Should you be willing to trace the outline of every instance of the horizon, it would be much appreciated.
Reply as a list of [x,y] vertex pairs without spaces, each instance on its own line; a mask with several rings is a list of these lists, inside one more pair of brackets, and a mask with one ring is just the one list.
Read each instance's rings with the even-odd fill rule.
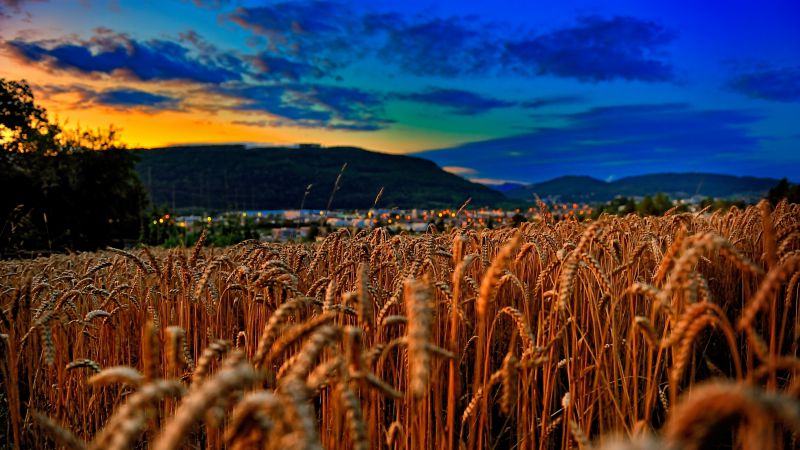
[[794,121],[800,114],[800,5],[787,0],[694,3],[688,2],[574,1],[536,5],[514,0],[501,8],[475,2],[393,2],[279,1],[173,1],[154,6],[126,0],[98,1],[0,0],[0,77],[30,81],[37,99],[52,115],[89,128],[118,125],[125,143],[134,147],[266,142],[277,146],[310,141],[327,146],[353,146],[383,152],[427,157],[449,172],[483,184],[542,181],[580,173],[603,181],[659,172],[698,172],[788,179],[800,170],[800,137]]

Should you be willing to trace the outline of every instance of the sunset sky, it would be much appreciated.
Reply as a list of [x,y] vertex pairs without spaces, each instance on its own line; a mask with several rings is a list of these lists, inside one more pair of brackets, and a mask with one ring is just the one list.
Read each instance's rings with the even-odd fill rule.
[[454,1],[200,1],[0,0],[0,78],[26,79],[53,116],[88,128],[115,124],[130,146],[231,142],[274,144],[317,142],[327,145],[352,145],[389,153],[419,153],[452,171],[477,181],[538,181],[566,174],[589,175],[608,180],[634,174],[670,171],[704,171],[798,179],[800,168],[800,4],[797,0],[657,1],[621,0],[588,2],[564,0]]

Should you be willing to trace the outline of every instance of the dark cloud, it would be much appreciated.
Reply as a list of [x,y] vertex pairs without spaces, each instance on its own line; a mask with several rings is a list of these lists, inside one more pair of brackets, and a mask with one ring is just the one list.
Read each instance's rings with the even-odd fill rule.
[[324,72],[320,69],[312,65],[302,61],[295,61],[265,52],[262,52],[257,55],[246,58],[254,68],[254,77],[260,80],[279,80],[300,81],[301,79],[310,77],[317,78],[324,76]]
[[759,144],[764,138],[751,134],[750,126],[760,120],[760,116],[749,111],[733,110],[699,110],[686,104],[646,104],[595,108],[584,112],[555,116],[565,122],[563,126],[537,129],[527,134],[466,144],[452,148],[426,152],[421,154],[443,166],[457,166],[477,169],[479,178],[512,179],[538,181],[562,175],[589,175],[604,179],[611,175],[616,177],[655,172],[709,171],[736,174],[754,174],[769,175],[768,163],[759,156]]
[[51,68],[72,70],[92,74],[126,74],[132,78],[143,81],[185,80],[202,83],[219,84],[232,81],[244,81],[247,77],[252,81],[283,81],[296,82],[309,78],[321,78],[329,74],[322,67],[294,57],[283,56],[265,51],[250,56],[223,50],[206,40],[193,29],[180,33],[176,41],[163,39],[140,41],[106,28],[98,28],[89,40],[81,40],[74,37],[43,41],[31,41],[20,39],[6,42],[5,47],[19,59],[29,63],[43,64]]
[[407,17],[396,13],[366,13],[353,9],[349,4],[324,1],[290,1],[250,8],[239,7],[228,17],[235,23],[265,38],[267,47],[271,53],[285,56],[304,57],[310,65],[331,69],[341,68],[366,55],[373,55],[386,62],[392,63],[412,74],[451,77],[464,74],[485,73],[496,69],[501,46],[499,41],[491,35],[492,27],[473,18],[454,17],[440,18]]
[[172,41],[155,39],[147,41],[139,41],[122,34],[117,34],[101,29],[89,41],[75,40],[25,41],[20,39],[9,41],[5,44],[16,57],[30,63],[43,63],[53,68],[73,70],[90,74],[95,73],[109,74],[120,71],[127,73],[133,78],[144,81],[163,80],[186,80],[204,83],[218,83],[241,79],[241,61],[229,55],[208,56],[196,56],[185,46]]
[[257,127],[262,128],[271,126],[272,122],[267,120],[255,120],[251,121],[245,120],[236,120],[231,122],[231,124],[244,126]]
[[463,90],[438,88],[431,88],[426,91],[421,93],[403,94],[397,94],[393,96],[394,98],[445,107],[449,109],[452,113],[462,115],[475,115],[487,112],[493,109],[515,106],[517,102],[511,102],[493,98],[482,96],[473,92]]
[[585,97],[578,95],[561,95],[555,96],[541,97],[518,103],[520,107],[531,109],[538,109],[553,106],[579,103],[584,101]]
[[[598,81],[620,79],[654,82],[674,80],[673,68],[666,58],[665,49],[675,38],[674,34],[656,22],[621,16],[608,18],[597,16],[580,17],[575,25],[536,35],[529,30],[517,30],[471,17],[432,17],[420,15],[411,17],[395,13],[367,13],[354,9],[349,4],[324,1],[291,1],[251,8],[239,7],[229,17],[232,21],[266,39],[269,51],[274,54],[304,57],[310,65],[332,69],[344,67],[360,56],[373,55],[414,75],[448,77],[500,73],[515,73],[527,76],[546,75],[575,78],[582,81]],[[521,40],[519,35],[533,35]]]
[[[448,78],[483,75],[550,75],[594,82],[608,80],[668,81],[673,79],[673,69],[665,56],[665,48],[674,40],[674,34],[657,23],[630,17],[581,17],[575,25],[536,35],[525,29],[515,29],[475,17],[455,16],[441,17],[370,12],[346,2],[298,0],[267,3],[254,7],[237,7],[222,17],[253,33],[247,44],[262,50],[254,55],[243,55],[218,49],[192,30],[179,34],[179,40],[156,39],[141,41],[105,29],[88,40],[68,39],[44,41],[15,40],[6,44],[18,56],[30,62],[43,62],[62,69],[68,68],[88,73],[128,72],[140,80],[165,80],[178,79],[217,84],[230,81],[241,81],[250,76],[259,81],[298,81],[327,77],[338,79],[346,67],[365,58],[373,58],[397,67],[407,74]],[[197,0],[200,5],[221,6],[219,1]],[[2,0],[18,9],[20,0]]]
[[118,88],[99,92],[94,98],[94,102],[104,105],[124,109],[142,107],[148,109],[162,110],[169,109],[176,109],[177,103],[175,98],[168,96],[135,89]]
[[180,99],[169,95],[125,87],[102,90],[98,90],[83,84],[73,84],[69,85],[33,85],[34,91],[49,96],[54,96],[66,94],[75,94],[79,99],[71,103],[69,107],[77,109],[87,108],[95,106],[103,106],[121,110],[135,110],[147,112],[154,112],[180,109]]
[[238,103],[230,109],[255,113],[265,113],[276,117],[266,122],[273,126],[286,126],[353,130],[358,131],[373,131],[385,128],[392,122],[385,117],[381,96],[357,89],[315,84],[259,85],[238,84],[215,88],[214,92],[233,99]]
[[201,56],[224,62],[226,67],[230,67],[242,74],[247,74],[260,81],[277,81],[286,80],[295,82],[307,77],[320,78],[325,75],[322,69],[314,65],[295,58],[288,58],[266,51],[253,55],[247,55],[239,56],[222,50],[207,41],[194,30],[190,30],[179,34],[180,40],[194,47]]
[[193,4],[198,7],[203,8],[217,9],[230,4],[233,3],[231,0],[192,0]]
[[622,16],[608,18],[591,16],[580,18],[575,26],[556,30],[527,40],[506,43],[506,57],[515,70],[525,74],[550,75],[573,78],[583,81],[601,81],[617,79],[648,81],[668,81],[674,79],[674,72],[670,64],[665,60],[664,47],[675,39],[675,34],[655,22]]
[[751,98],[782,102],[800,102],[800,66],[779,68],[764,66],[755,67],[740,71],[728,81],[727,87],[736,92]]
[[265,38],[268,51],[276,55],[306,58],[314,66],[338,67],[349,62],[357,56],[359,36],[353,33],[359,26],[360,16],[352,12],[345,5],[325,0],[318,1],[289,1],[249,8],[241,6],[228,16],[231,21]]
[[407,72],[424,76],[428,75],[450,77],[465,75],[490,73],[499,69],[498,65],[501,46],[497,38],[490,32],[491,28],[472,19],[458,17],[436,18],[427,20],[406,22],[397,16],[383,16],[381,26],[375,28],[376,33],[382,31],[386,33],[385,42],[377,50],[378,56],[383,60],[397,65]]
[[18,13],[22,12],[22,8],[24,4],[29,3],[40,2],[45,2],[48,0],[0,0],[0,11],[5,10],[14,13]]
[[23,20],[29,23],[31,16],[29,12],[25,11],[24,5],[31,3],[40,3],[48,1],[46,0],[0,0],[0,22],[8,20]]

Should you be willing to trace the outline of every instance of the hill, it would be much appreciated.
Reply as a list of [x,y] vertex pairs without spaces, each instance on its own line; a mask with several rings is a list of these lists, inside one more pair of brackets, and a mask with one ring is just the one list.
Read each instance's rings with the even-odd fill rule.
[[543,199],[547,197],[562,201],[601,202],[609,201],[617,196],[638,197],[664,192],[673,198],[685,198],[695,196],[722,198],[736,197],[750,199],[761,197],[780,180],[769,178],[745,177],[705,173],[662,173],[627,177],[608,182],[585,176],[566,176],[508,191],[506,195],[511,198],[528,200],[533,198],[534,193]]
[[505,193],[512,190],[524,187],[525,185],[521,183],[511,182],[506,182],[498,184],[484,184],[494,190]]
[[304,205],[308,209],[325,209],[342,165],[348,163],[332,205],[334,209],[368,208],[372,206],[379,188],[385,188],[377,207],[423,208],[442,207],[458,208],[467,198],[472,197],[472,205],[493,205],[505,200],[501,193],[444,171],[431,161],[416,157],[379,153],[351,147],[305,148],[272,147],[266,148],[247,148],[242,145],[219,145],[215,146],[187,146],[140,150],[137,170],[154,203],[184,209],[226,210],[231,209],[280,209],[299,208],[307,186],[313,184]]

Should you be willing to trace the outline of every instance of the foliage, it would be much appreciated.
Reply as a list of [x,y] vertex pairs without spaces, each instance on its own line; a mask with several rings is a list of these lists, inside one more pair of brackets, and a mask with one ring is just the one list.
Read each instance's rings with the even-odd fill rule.
[[[592,217],[597,218],[603,213],[620,216],[624,216],[633,213],[637,213],[642,216],[654,215],[658,216],[662,215],[667,211],[673,208],[674,206],[669,196],[663,193],[658,193],[654,197],[646,196],[637,203],[633,198],[627,197],[618,197],[607,203],[599,205],[593,209]],[[686,205],[679,205],[676,211],[681,212],[688,210]]]
[[652,197],[646,195],[637,206],[637,211],[642,215],[661,215],[673,207],[672,201],[670,200],[669,196],[663,193],[659,193]]
[[716,210],[726,211],[735,206],[740,209],[746,208],[746,202],[742,200],[737,200],[715,199],[709,197],[700,202],[699,206],[704,209],[707,208],[712,211],[718,211]]
[[0,200],[0,257],[18,254],[23,251],[96,249],[113,243],[120,246],[125,240],[137,239],[141,226],[141,212],[146,204],[146,197],[135,171],[136,157],[118,141],[118,132],[112,127],[106,130],[63,130],[60,125],[49,122],[44,108],[35,104],[33,93],[27,83],[0,79],[0,168],[0,192],[5,193]]
[[46,153],[56,150],[56,137],[61,131],[60,126],[49,122],[45,109],[35,104],[33,91],[25,81],[16,81],[0,78],[0,149],[4,152],[27,153]]
[[800,202],[800,185],[789,183],[787,179],[783,178],[778,184],[769,190],[767,197],[770,202],[775,205],[781,200],[785,198],[790,202],[795,203]]

